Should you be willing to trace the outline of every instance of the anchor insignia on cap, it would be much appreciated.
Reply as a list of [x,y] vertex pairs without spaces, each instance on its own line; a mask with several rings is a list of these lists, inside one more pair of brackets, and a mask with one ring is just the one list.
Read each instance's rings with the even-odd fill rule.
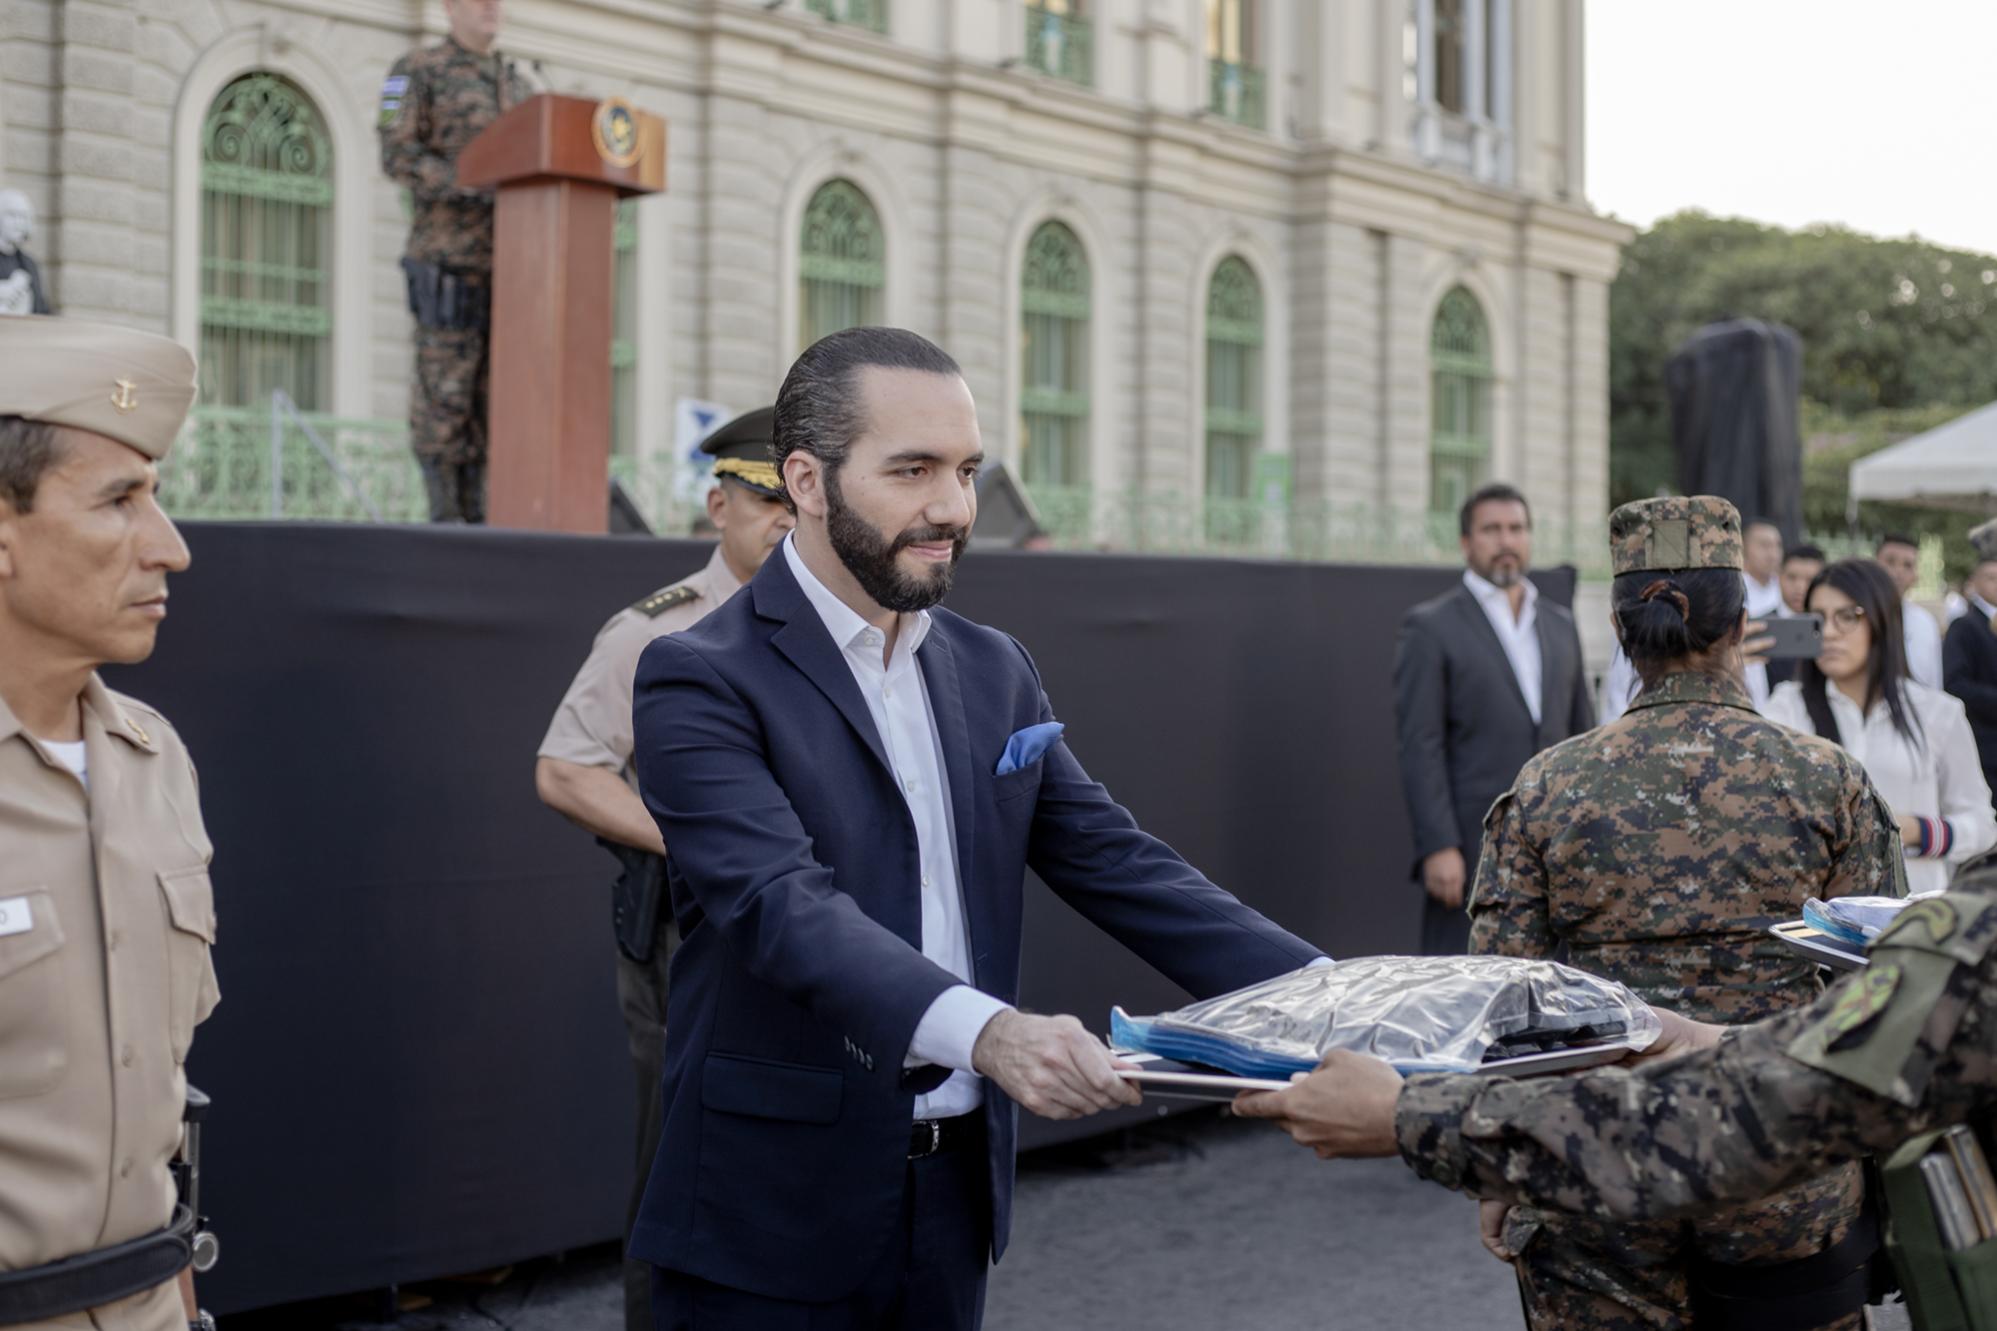
[[114,382],[114,390],[110,400],[115,409],[122,414],[135,410],[139,404],[136,395],[136,384],[129,379],[121,378]]

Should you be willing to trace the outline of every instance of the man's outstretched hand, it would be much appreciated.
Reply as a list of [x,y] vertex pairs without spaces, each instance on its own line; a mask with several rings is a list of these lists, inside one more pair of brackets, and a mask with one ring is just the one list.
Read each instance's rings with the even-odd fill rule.
[[1371,1056],[1336,1049],[1325,1056],[1315,1071],[1298,1077],[1288,1089],[1274,1092],[1244,1092],[1232,1102],[1235,1114],[1273,1120],[1298,1143],[1311,1148],[1323,1159],[1393,1156],[1399,1151],[1395,1131],[1395,1111],[1403,1079],[1388,1063]]
[[1039,1016],[1008,1009],[991,1017],[972,1048],[973,1069],[997,1083],[1019,1106],[1038,1116],[1058,1120],[1078,1118],[1108,1109],[1139,1104],[1142,1098],[1136,1086],[1115,1075],[1117,1068],[1130,1066],[1113,1059],[1106,1047],[1071,1016]]

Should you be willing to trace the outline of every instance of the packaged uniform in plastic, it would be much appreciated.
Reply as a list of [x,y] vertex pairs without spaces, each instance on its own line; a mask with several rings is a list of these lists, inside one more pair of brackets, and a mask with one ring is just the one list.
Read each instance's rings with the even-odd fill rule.
[[1495,1058],[1617,1039],[1639,1050],[1654,1042],[1662,1027],[1650,1009],[1623,986],[1552,961],[1497,957],[1386,957],[1353,959],[1303,968],[1219,997],[1146,1018],[1130,1018],[1119,1009],[1112,1014],[1113,1044],[1219,1068],[1244,1076],[1282,1076],[1311,1069],[1331,1050],[1343,1049],[1380,1056],[1402,1071],[1470,1071]]

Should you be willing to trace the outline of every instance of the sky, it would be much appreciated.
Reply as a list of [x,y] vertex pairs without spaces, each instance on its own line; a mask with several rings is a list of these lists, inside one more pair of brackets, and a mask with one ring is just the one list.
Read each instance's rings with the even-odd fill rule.
[[1997,0],[1586,0],[1586,195],[1597,209],[1641,227],[1686,207],[1796,228],[1827,221],[1880,236],[1918,235],[1943,245],[1997,255],[1997,98],[1991,93],[1997,64]]

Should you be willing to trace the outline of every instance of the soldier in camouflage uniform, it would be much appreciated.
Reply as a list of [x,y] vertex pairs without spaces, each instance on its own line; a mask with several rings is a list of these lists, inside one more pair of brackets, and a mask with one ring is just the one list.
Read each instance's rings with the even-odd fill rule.
[[[1912,904],[1869,948],[1870,966],[1798,1011],[1732,1030],[1668,1019],[1668,1054],[1634,1070],[1612,1069],[1528,1080],[1422,1075],[1404,1081],[1380,1059],[1341,1051],[1327,1056],[1319,1071],[1285,1092],[1241,1096],[1237,1113],[1273,1119],[1323,1158],[1401,1155],[1419,1175],[1476,1196],[1637,1223],[1691,1216],[1790,1186],[1838,1162],[1887,1153],[1916,1134],[1957,1123],[1975,1126],[1990,1149],[1997,1126],[1997,860],[1987,859],[1961,873],[1949,893]],[[1977,1305],[1985,1319],[1997,1319],[1987,1286]]]
[[[1740,522],[1731,503],[1708,496],[1626,504],[1610,517],[1618,630],[1646,685],[1622,718],[1536,756],[1489,812],[1471,905],[1472,953],[1553,959],[1564,944],[1570,964],[1626,984],[1646,1001],[1703,1021],[1751,1021],[1809,1004],[1821,990],[1814,968],[1767,934],[1770,924],[1799,915],[1806,896],[1906,895],[1896,823],[1852,756],[1835,744],[1792,731],[1756,715],[1733,666],[1742,615]],[[1864,1193],[1860,1170],[1849,1166],[1774,1197],[1687,1223],[1636,1227],[1516,1208],[1503,1221],[1503,1247],[1511,1252],[1534,1331],[1709,1325],[1693,1312],[1728,1268],[1798,1262],[1833,1246],[1857,1220]],[[1864,1288],[1861,1278],[1844,1314],[1800,1326],[1857,1326]]]
[[488,325],[493,257],[494,207],[491,192],[456,185],[456,156],[502,112],[532,94],[523,79],[494,49],[500,23],[501,0],[443,0],[450,37],[397,60],[384,84],[379,115],[383,171],[410,192],[415,212],[403,263],[416,327],[410,418],[412,448],[424,476],[433,521],[483,522],[485,502]]

